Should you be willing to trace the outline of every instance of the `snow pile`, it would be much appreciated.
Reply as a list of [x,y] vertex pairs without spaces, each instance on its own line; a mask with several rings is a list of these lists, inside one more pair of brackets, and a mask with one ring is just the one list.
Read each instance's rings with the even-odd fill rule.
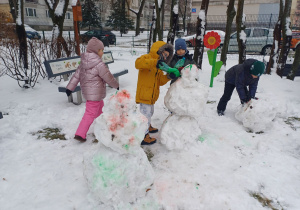
[[161,143],[165,145],[169,150],[178,149],[184,149],[189,147],[194,144],[201,134],[201,130],[197,120],[193,117],[198,117],[202,115],[204,111],[206,105],[208,94],[208,88],[198,82],[199,79],[198,76],[199,71],[196,65],[187,65],[181,72],[181,77],[176,82],[172,84],[167,93],[165,97],[165,105],[172,113],[164,122],[162,126],[160,135],[161,139]]
[[101,142],[100,147],[92,156],[88,157],[85,173],[92,193],[98,201],[111,205],[127,204],[135,202],[139,198],[144,197],[153,182],[154,177],[154,173],[145,153],[140,145],[147,127],[147,120],[137,109],[134,101],[126,89],[118,92],[110,98],[104,107],[102,115],[96,119],[95,130],[94,132],[97,139]]
[[275,117],[278,111],[277,108],[276,103],[271,103],[266,99],[260,99],[258,100],[252,100],[245,105],[240,107],[239,111],[235,114],[236,119],[241,122],[242,122],[243,126],[253,132],[261,132],[265,130],[270,126],[272,121]]

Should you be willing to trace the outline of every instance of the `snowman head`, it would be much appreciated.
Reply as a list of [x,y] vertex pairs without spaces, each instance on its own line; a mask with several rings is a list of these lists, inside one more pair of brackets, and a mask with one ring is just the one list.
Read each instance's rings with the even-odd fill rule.
[[190,85],[195,82],[198,82],[199,78],[199,70],[196,65],[192,64],[186,66],[181,70],[181,74],[182,82],[184,82],[186,84],[190,84]]

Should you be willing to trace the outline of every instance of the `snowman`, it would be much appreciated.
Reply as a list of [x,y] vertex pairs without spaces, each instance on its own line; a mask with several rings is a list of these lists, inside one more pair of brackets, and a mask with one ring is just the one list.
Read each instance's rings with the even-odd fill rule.
[[154,173],[145,153],[140,145],[148,125],[147,120],[139,111],[134,100],[131,96],[129,92],[125,90],[121,90],[112,95],[105,103],[103,114],[98,117],[95,122],[94,131],[96,137],[100,142],[99,147],[95,153],[91,155],[89,159],[84,161],[87,162],[85,172],[91,193],[97,201],[110,205],[134,203],[138,198],[144,197],[152,184],[154,179]]
[[200,126],[196,118],[200,117],[203,115],[207,100],[208,94],[208,88],[200,83],[198,81],[199,74],[199,70],[196,65],[191,64],[184,67],[181,71],[181,77],[174,83],[171,86],[168,90],[164,100],[165,105],[169,110],[172,114],[165,120],[162,126],[160,134],[161,143],[165,145],[169,150],[179,150],[188,148],[194,144],[201,134]]

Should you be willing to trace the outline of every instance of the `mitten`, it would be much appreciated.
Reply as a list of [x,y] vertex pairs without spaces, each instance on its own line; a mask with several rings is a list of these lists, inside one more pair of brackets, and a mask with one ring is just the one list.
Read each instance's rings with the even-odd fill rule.
[[170,73],[168,76],[171,80],[172,78],[172,80],[177,78],[175,74],[174,73]]
[[178,77],[180,76],[180,71],[179,73],[178,69],[174,68],[169,68],[167,71],[167,73],[171,75],[172,72],[176,77]]
[[72,92],[71,90],[67,89],[66,88],[66,92],[67,96],[70,96]]
[[160,59],[157,63],[157,68],[158,68],[166,72],[167,72],[170,67],[164,62],[161,60]]

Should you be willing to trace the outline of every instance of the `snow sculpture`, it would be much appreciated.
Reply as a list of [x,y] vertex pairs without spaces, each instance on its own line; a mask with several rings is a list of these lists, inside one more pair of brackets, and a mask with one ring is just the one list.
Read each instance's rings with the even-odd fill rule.
[[172,84],[167,93],[164,100],[166,106],[172,113],[164,122],[161,131],[160,135],[161,139],[161,143],[165,145],[169,150],[178,149],[182,149],[187,148],[196,142],[196,140],[201,134],[201,130],[197,120],[196,121],[195,117],[200,117],[204,113],[204,109],[207,101],[208,93],[208,88],[198,82],[198,76],[199,70],[196,65],[187,65],[181,72],[181,77],[176,82]]
[[92,194],[103,203],[110,205],[114,205],[122,203],[133,203],[139,198],[144,197],[147,190],[153,182],[154,177],[154,173],[145,153],[140,146],[140,144],[144,137],[145,132],[147,128],[147,120],[137,109],[135,102],[126,90],[122,90],[113,95],[105,104],[102,115],[96,119],[95,123],[94,131],[96,138],[102,143],[96,153],[87,162],[86,170],[86,175]]
[[241,106],[237,113],[235,115],[236,119],[241,122],[242,122],[243,126],[253,132],[261,132],[265,130],[271,123],[270,123],[275,117],[277,113],[277,109],[274,103],[270,103],[267,99],[260,99],[258,100],[252,100],[243,106]]

